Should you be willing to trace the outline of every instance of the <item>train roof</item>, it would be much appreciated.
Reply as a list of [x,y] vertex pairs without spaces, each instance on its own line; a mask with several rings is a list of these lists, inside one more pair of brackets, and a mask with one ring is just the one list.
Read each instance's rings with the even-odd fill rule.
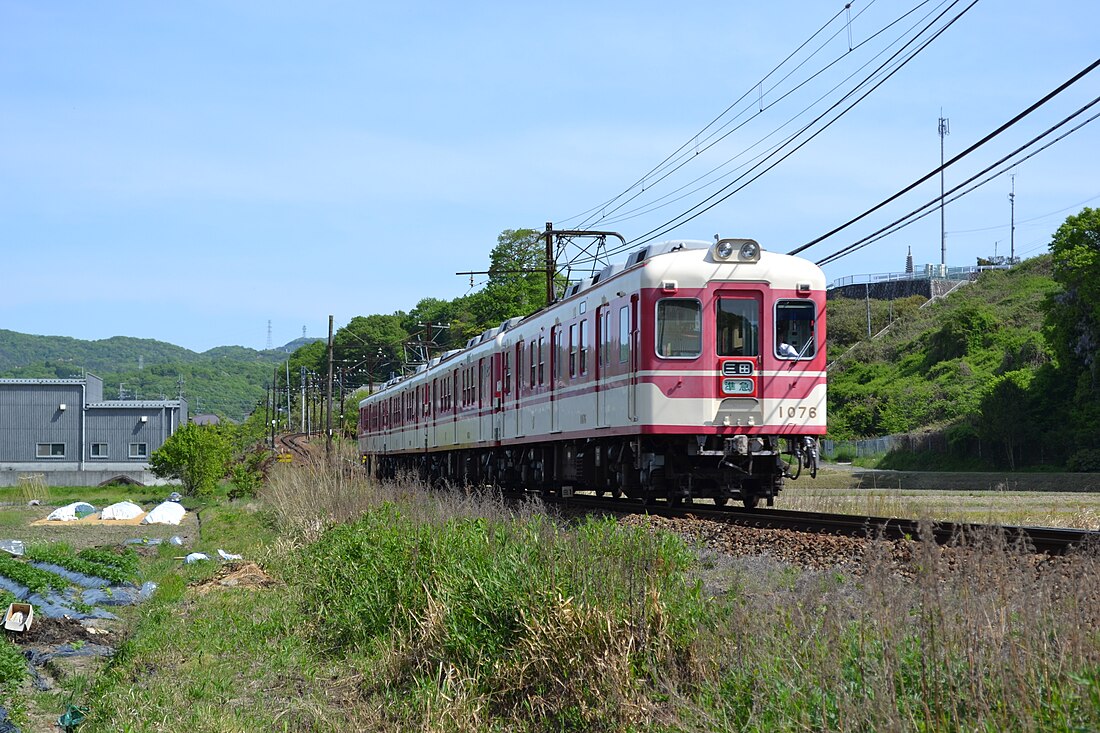
[[[665,278],[689,274],[703,281],[715,279],[765,281],[781,288],[795,289],[807,284],[814,290],[825,289],[825,275],[816,264],[799,257],[764,250],[754,239],[721,239],[716,242],[701,240],[671,240],[647,244],[631,252],[624,262],[611,264],[591,276],[570,282],[561,296],[547,309],[571,299],[613,278],[664,255],[679,252],[693,252],[690,263],[683,263],[681,258],[664,268],[656,268],[647,274],[647,279],[662,283]],[[412,375],[390,379],[375,394],[382,392],[482,344],[495,340],[521,323],[544,312],[544,308],[525,317],[514,317],[469,339],[463,349],[453,349],[431,359],[429,363],[418,365]],[[710,266],[700,272],[697,265],[704,262]]]

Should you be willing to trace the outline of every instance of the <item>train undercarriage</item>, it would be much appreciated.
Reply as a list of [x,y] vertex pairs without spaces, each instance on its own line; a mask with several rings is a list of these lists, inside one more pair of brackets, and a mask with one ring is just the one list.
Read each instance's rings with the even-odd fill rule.
[[598,495],[624,496],[648,503],[663,501],[675,505],[709,498],[719,507],[736,500],[753,509],[763,500],[770,507],[788,479],[796,479],[804,471],[817,475],[817,441],[810,436],[700,435],[623,437],[539,443],[521,446],[369,456],[367,468],[385,479],[411,473],[430,483],[469,486],[493,486],[510,491],[522,491],[567,497],[576,491],[593,491]]

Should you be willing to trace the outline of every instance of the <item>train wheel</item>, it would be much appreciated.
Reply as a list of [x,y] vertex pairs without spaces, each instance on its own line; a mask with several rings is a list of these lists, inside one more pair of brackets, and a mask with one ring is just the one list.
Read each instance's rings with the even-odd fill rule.
[[728,497],[724,496],[718,496],[713,499],[715,505],[719,507],[726,506],[728,502]]
[[747,495],[742,498],[743,505],[747,508],[750,509],[755,509],[759,502],[760,497],[757,495]]

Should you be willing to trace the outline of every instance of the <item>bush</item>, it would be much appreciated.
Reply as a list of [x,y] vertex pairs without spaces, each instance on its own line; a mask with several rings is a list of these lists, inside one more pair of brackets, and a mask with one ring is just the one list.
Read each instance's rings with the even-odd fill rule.
[[1100,449],[1081,449],[1072,455],[1067,462],[1067,470],[1073,472],[1100,472]]
[[445,679],[458,680],[491,704],[491,714],[529,716],[557,727],[607,726],[629,718],[635,686],[652,671],[667,664],[676,666],[689,660],[703,614],[700,585],[685,575],[694,558],[680,539],[639,528],[623,529],[610,520],[589,520],[574,530],[562,530],[543,516],[522,520],[451,519],[437,524],[413,521],[399,506],[390,504],[368,511],[359,521],[330,529],[303,553],[293,575],[302,589],[307,612],[317,615],[316,633],[329,653],[340,656],[366,650],[388,658],[388,679],[378,680],[378,689],[422,690]]

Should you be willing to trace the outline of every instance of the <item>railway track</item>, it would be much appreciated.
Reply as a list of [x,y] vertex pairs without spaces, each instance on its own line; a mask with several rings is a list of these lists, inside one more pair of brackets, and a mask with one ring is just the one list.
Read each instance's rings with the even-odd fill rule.
[[311,458],[309,450],[303,445],[307,438],[306,433],[289,433],[277,436],[276,440],[277,446],[281,449],[280,452],[289,452],[298,459],[307,460]]
[[1059,555],[1084,546],[1100,546],[1100,531],[1042,527],[1013,526],[947,522],[933,522],[905,519],[769,509],[711,508],[706,505],[669,506],[657,504],[643,505],[635,501],[611,500],[576,494],[570,498],[559,500],[562,505],[604,511],[649,514],[676,518],[695,517],[737,525],[847,536],[891,539],[918,538],[927,534],[937,543],[943,545],[975,539],[994,533],[1002,533],[1007,541],[1046,554]]

